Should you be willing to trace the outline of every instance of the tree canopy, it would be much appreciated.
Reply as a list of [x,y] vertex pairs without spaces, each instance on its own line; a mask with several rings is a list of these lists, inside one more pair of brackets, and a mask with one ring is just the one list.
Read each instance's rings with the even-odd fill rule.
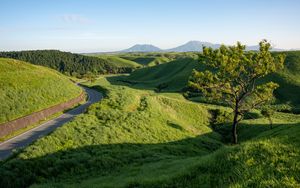
[[237,143],[237,136],[236,129],[238,122],[242,120],[245,113],[270,101],[273,97],[273,92],[279,85],[273,82],[263,83],[259,82],[259,79],[278,70],[283,68],[284,56],[280,54],[273,56],[270,52],[271,45],[265,39],[259,43],[260,47],[258,52],[252,52],[254,51],[246,52],[245,50],[245,46],[238,42],[236,46],[227,46],[223,45],[218,49],[214,50],[210,48],[203,47],[203,55],[205,58],[205,64],[207,65],[208,69],[204,71],[193,71],[192,76],[189,82],[190,86],[202,92],[205,97],[213,100],[217,100],[230,107],[233,109],[234,117],[232,128],[233,143]]

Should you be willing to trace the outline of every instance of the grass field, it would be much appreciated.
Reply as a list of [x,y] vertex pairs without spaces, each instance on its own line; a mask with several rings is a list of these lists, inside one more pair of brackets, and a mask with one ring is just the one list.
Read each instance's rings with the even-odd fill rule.
[[73,84],[68,78],[57,72],[48,68],[43,67],[12,59],[0,58],[0,86],[1,90],[0,95],[0,123],[2,123],[24,116],[43,109],[69,100],[77,96],[81,93],[81,89]]
[[[141,89],[145,88],[150,89],[158,89],[162,92],[180,92],[184,90],[187,85],[187,83],[193,69],[203,70],[205,67],[202,58],[198,59],[197,56],[192,57],[178,59],[165,64],[160,65],[153,67],[148,67],[134,71],[131,75],[122,77],[119,78],[125,82],[123,83],[129,85],[132,87]],[[262,80],[262,82],[269,81],[273,81],[279,84],[281,86],[275,91],[275,95],[277,99],[277,104],[286,104],[290,106],[295,110],[292,111],[299,113],[300,111],[300,99],[299,95],[300,89],[300,51],[293,52],[283,52],[286,56],[285,66],[284,70],[278,72],[267,77]]]
[[136,68],[141,66],[141,65],[134,61],[129,60],[113,55],[93,55],[93,56],[103,59],[107,60],[107,61],[115,66],[119,67],[123,67]]
[[273,129],[269,128],[268,121],[260,116],[255,119],[244,120],[239,128],[241,144],[233,147],[224,142],[223,135],[213,130],[210,124],[210,110],[218,108],[227,109],[219,106],[191,102],[183,98],[181,94],[173,93],[156,93],[152,90],[138,89],[120,85],[115,77],[106,78],[101,76],[95,83],[89,85],[107,92],[107,97],[102,101],[91,106],[86,113],[77,117],[71,122],[58,129],[48,136],[40,139],[20,153],[0,164],[1,185],[8,187],[20,187],[32,185],[32,187],[196,187],[298,187],[300,182],[300,151],[298,147],[300,140],[298,134],[300,130],[300,115],[276,113],[273,119],[275,125]]

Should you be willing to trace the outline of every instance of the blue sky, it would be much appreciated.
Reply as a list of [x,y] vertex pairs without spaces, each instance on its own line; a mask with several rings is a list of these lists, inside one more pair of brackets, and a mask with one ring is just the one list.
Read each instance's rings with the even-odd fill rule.
[[0,0],[0,51],[38,49],[58,49],[66,51],[79,52],[112,51],[127,48],[135,44],[152,44],[164,49],[174,47],[191,40],[206,41],[216,43],[233,44],[237,41],[250,45],[256,44],[262,39],[268,39],[278,48],[288,49],[293,48],[300,48],[300,1],[296,0],[213,0],[209,1],[205,0],[116,0],[16,0]]

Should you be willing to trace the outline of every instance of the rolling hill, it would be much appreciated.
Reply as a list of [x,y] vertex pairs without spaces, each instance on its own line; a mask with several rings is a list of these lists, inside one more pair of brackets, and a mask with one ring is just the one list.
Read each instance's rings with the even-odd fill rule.
[[16,187],[141,187],[263,187],[298,187],[300,183],[299,173],[300,175],[299,161],[300,151],[297,147],[300,143],[298,133],[300,129],[300,116],[291,114],[279,113],[274,114],[274,127],[271,131],[267,120],[261,117],[242,121],[239,130],[242,139],[240,144],[235,146],[228,145],[223,141],[221,133],[214,131],[210,125],[211,116],[210,111],[214,109],[226,110],[226,108],[187,101],[180,94],[172,93],[156,93],[150,90],[142,90],[118,85],[117,80],[101,77],[94,83],[89,85],[98,88],[104,88],[107,92],[107,98],[102,101],[91,106],[86,113],[77,117],[71,122],[56,130],[52,134],[40,139],[8,160],[0,163],[0,185],[7,188]]
[[134,61],[133,61],[119,57],[116,55],[92,55],[101,59],[104,59],[111,64],[112,64],[117,67],[124,68],[136,68],[141,66],[140,64]]
[[[187,58],[185,59],[180,59],[164,64],[153,67],[149,67],[137,70],[127,77],[119,78],[134,87],[137,88],[141,88],[158,89],[162,91],[182,91],[186,86],[190,75],[193,69],[199,69],[204,68],[202,61],[194,58]],[[275,95],[277,98],[279,103],[291,104],[297,110],[300,106],[299,92],[300,90],[300,73],[299,69],[300,65],[300,51],[295,51],[293,52],[280,52],[285,54],[286,55],[285,68],[281,71],[277,73],[264,78],[265,81],[274,81],[280,84],[280,87],[275,91]],[[278,52],[274,52],[274,55],[276,55]]]
[[45,66],[67,74],[72,74],[77,73],[82,75],[88,72],[92,72],[101,74],[108,73],[118,73],[131,72],[131,70],[126,67],[121,67],[107,61],[107,60],[99,58],[66,52],[62,52],[57,50],[36,50],[32,51],[28,51],[8,52],[0,52],[0,57],[12,58],[32,63],[33,64]]
[[43,109],[69,100],[76,97],[81,93],[81,89],[75,85],[65,76],[55,71],[45,67],[33,65],[25,62],[6,58],[0,58],[0,86],[1,90],[0,95],[0,124],[32,113]]
[[164,56],[161,54],[153,54],[149,53],[151,54],[128,54],[120,55],[121,58],[129,60],[137,63],[141,66],[153,66],[166,63],[171,61],[173,59]]

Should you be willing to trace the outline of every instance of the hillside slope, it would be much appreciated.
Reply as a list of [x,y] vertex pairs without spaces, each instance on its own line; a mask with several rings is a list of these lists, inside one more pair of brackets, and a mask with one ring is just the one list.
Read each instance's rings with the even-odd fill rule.
[[111,64],[115,65],[113,66],[121,67],[136,68],[141,66],[141,65],[134,61],[133,61],[126,59],[113,55],[92,55],[99,58],[104,59]]
[[106,73],[119,73],[130,72],[132,71],[122,67],[119,67],[109,62],[104,59],[88,56],[66,52],[62,52],[57,50],[35,50],[33,51],[6,52],[0,52],[0,57],[12,58],[32,63],[33,64],[45,66],[67,74],[73,74],[75,73],[84,74],[88,72],[92,72],[101,74]]
[[38,140],[38,141],[7,161],[0,163],[0,184],[4,187],[26,187],[32,185],[32,187],[200,187],[298,187],[300,182],[300,151],[297,146],[300,142],[298,134],[300,127],[300,116],[281,113],[276,113],[274,117],[274,128],[270,131],[267,119],[243,120],[240,131],[242,136],[247,131],[248,137],[243,137],[243,142],[236,146],[225,145],[222,141],[220,134],[213,131],[210,125],[210,109],[221,107],[190,102],[184,99],[180,94],[168,93],[158,94],[151,91],[133,89],[123,86],[112,85],[105,78],[100,78],[94,84],[96,88],[103,87],[108,91],[107,98],[91,106],[86,113],[79,116],[69,123],[58,129],[48,136]]
[[149,53],[151,54],[132,54],[128,54],[120,55],[121,58],[129,60],[135,62],[140,65],[143,66],[153,66],[166,63],[171,61],[173,59],[166,57],[165,58],[162,54],[156,55]]
[[[121,78],[128,83],[130,83],[132,87],[141,88],[147,88],[152,89],[162,87],[160,91],[180,91],[187,86],[187,83],[193,69],[204,69],[203,60],[188,58],[184,59],[179,59],[169,63],[160,65],[153,67],[149,67],[137,70],[132,73],[127,77]],[[278,103],[288,103],[299,109],[300,105],[300,99],[299,95],[300,89],[300,51],[293,52],[279,52],[286,55],[285,66],[284,70],[279,71],[279,72],[264,78],[264,81],[273,81],[279,83],[280,87],[275,91],[275,95],[278,100]],[[274,53],[275,55],[278,53]]]
[[73,84],[70,80],[61,74],[51,69],[16,60],[4,58],[0,58],[0,86],[1,90],[0,95],[0,123],[6,122],[32,113],[68,100],[77,97],[81,93],[81,89]]

